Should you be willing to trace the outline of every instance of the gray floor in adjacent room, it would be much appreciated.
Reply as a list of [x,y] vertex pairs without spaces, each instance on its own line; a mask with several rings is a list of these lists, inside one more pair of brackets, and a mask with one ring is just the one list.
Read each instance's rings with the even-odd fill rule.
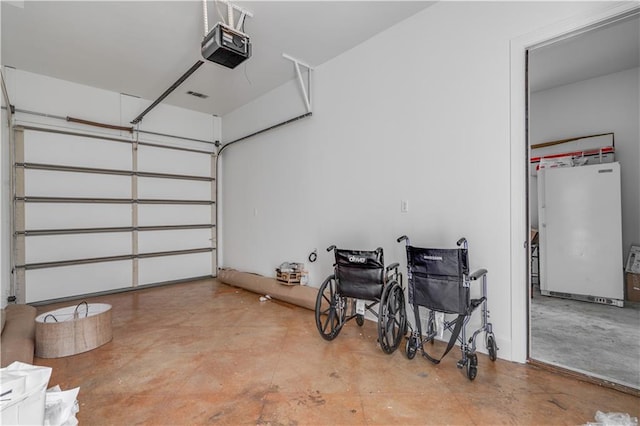
[[640,303],[626,302],[624,308],[540,295],[537,289],[531,301],[531,358],[540,361],[581,372],[640,390]]

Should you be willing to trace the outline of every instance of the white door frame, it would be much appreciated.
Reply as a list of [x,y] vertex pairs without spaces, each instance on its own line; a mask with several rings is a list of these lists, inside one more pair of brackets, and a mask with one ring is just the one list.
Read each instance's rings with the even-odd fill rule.
[[639,2],[618,2],[605,5],[601,9],[582,14],[535,31],[512,40],[510,44],[510,171],[511,220],[510,229],[511,298],[512,346],[511,360],[525,364],[529,356],[528,349],[530,341],[529,322],[529,281],[527,263],[529,258],[528,249],[527,191],[526,184],[527,162],[529,154],[527,147],[526,106],[528,99],[526,92],[526,53],[528,49],[574,34],[578,31],[586,30],[619,16],[627,15],[640,9]]

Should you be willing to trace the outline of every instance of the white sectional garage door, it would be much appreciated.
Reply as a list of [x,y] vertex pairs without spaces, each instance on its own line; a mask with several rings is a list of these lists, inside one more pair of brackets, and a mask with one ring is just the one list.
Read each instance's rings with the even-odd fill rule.
[[146,142],[139,142],[123,138],[82,135],[72,132],[25,127],[16,129],[15,146],[15,188],[14,207],[16,284],[25,301],[31,303],[131,288],[140,286],[215,275],[215,158],[211,152],[201,149]]

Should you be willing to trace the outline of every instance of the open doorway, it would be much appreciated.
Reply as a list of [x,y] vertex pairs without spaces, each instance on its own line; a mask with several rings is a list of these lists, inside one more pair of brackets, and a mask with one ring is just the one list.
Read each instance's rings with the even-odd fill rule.
[[595,27],[528,49],[527,110],[529,172],[528,211],[531,233],[530,298],[530,359],[640,391],[640,299],[625,281],[632,281],[623,270],[633,248],[640,245],[640,128],[638,124],[640,89],[640,13],[637,9],[631,13],[612,19]]

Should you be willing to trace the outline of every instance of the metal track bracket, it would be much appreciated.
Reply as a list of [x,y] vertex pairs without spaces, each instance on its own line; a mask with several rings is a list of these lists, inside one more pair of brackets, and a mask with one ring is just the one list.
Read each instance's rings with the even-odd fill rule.
[[[312,112],[312,108],[311,103],[312,100],[311,95],[311,78],[313,67],[287,54],[283,53],[283,57],[288,60],[292,61],[295,67],[296,73],[301,91],[304,99],[307,110],[307,112]],[[305,88],[305,83],[300,68],[301,66],[307,68],[307,85]]]

